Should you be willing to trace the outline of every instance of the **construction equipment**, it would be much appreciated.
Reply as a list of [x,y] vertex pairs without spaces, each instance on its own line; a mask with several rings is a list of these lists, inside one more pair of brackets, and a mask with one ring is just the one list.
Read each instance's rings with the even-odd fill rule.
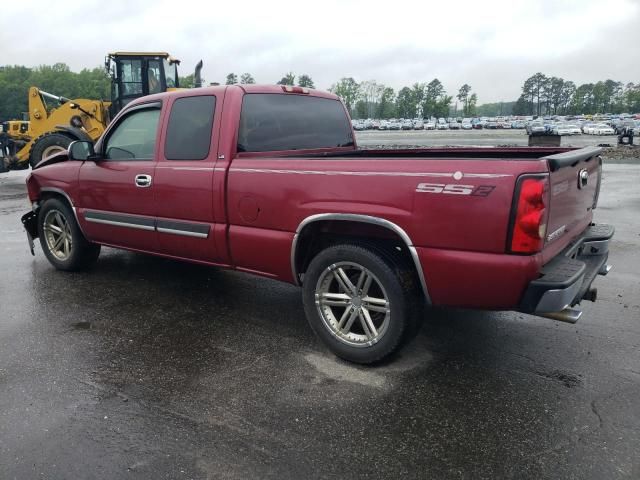
[[[111,80],[111,101],[84,99],[70,99],[43,91],[36,87],[29,88],[29,101],[28,122],[11,121],[3,123],[3,131],[0,135],[0,172],[3,168],[16,169],[27,168],[40,162],[43,158],[67,149],[70,143],[75,140],[95,141],[102,135],[111,119],[130,101],[146,95],[173,90],[179,88],[179,80],[177,66],[181,62],[165,52],[116,52],[108,54],[105,60],[105,68]],[[202,65],[201,60],[196,67],[195,76],[196,84],[200,83],[200,72]],[[54,102],[55,106],[48,105],[47,101]]]

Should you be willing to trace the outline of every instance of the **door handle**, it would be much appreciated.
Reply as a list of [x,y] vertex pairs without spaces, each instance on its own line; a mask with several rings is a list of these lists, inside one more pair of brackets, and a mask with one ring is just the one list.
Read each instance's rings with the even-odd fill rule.
[[135,186],[144,188],[146,187],[150,187],[152,183],[152,179],[151,175],[143,174],[139,174],[135,176]]

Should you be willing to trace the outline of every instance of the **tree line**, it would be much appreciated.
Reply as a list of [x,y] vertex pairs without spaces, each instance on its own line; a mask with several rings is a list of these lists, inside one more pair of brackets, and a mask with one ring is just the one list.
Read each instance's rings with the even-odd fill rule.
[[588,83],[577,86],[573,81],[567,81],[560,77],[548,76],[538,72],[525,80],[520,96],[513,107],[513,115],[567,115],[608,113],[615,114],[640,112],[640,84],[629,83],[625,85],[621,82],[609,79],[592,83]]
[[[616,82],[610,79],[578,86],[573,82],[538,72],[525,80],[520,97],[515,102],[501,102],[478,105],[478,97],[467,82],[460,87],[455,97],[447,93],[441,81],[436,78],[429,82],[418,82],[398,90],[373,80],[358,82],[352,77],[343,77],[328,89],[341,97],[353,118],[406,118],[423,117],[523,115],[553,115],[640,112],[640,84]],[[69,98],[110,99],[110,78],[103,68],[84,69],[76,74],[64,62],[30,68],[23,66],[0,66],[0,120],[19,119],[28,109],[27,93],[30,86],[36,86],[45,91]],[[313,79],[307,74],[298,75],[288,71],[276,84],[316,88]],[[251,73],[240,74],[230,73],[225,78],[225,84],[252,84],[257,82]],[[194,75],[180,76],[180,85],[187,88],[194,87]]]
[[30,86],[36,86],[43,90],[59,96],[70,98],[110,99],[110,79],[103,68],[84,69],[77,73],[71,71],[65,63],[57,63],[53,65],[44,65],[34,68],[28,68],[24,66],[0,66],[0,120],[22,119],[22,113],[28,111],[28,90]]
[[[394,89],[390,87],[372,80],[364,81],[359,83],[351,77],[344,77],[330,87],[330,91],[341,97],[353,118],[376,118],[385,119],[398,117],[403,118],[426,117],[447,117],[451,115],[453,96],[448,95],[441,81],[436,78],[428,83],[417,82],[410,86],[403,87],[396,93]],[[471,91],[472,87],[465,83],[459,90],[456,98],[460,103],[460,110],[457,101],[454,108],[455,113],[467,117],[476,115],[478,96]]]

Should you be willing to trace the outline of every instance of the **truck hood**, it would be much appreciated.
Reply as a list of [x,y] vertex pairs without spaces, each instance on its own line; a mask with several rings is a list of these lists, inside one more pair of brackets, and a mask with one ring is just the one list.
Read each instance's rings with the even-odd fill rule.
[[37,164],[32,168],[33,170],[38,169],[45,166],[70,160],[69,159],[68,151],[61,151],[63,152],[58,152],[43,159]]

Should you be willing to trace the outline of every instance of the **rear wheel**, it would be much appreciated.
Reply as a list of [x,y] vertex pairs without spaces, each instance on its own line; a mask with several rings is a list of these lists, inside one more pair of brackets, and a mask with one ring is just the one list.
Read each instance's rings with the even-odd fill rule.
[[32,168],[45,158],[56,153],[66,151],[73,139],[68,136],[61,133],[47,133],[38,138],[35,142],[30,151],[29,162]]
[[335,355],[349,361],[365,364],[381,361],[393,353],[416,332],[415,290],[411,273],[401,269],[390,257],[377,250],[349,244],[331,246],[319,253],[311,262],[305,274],[303,296],[306,315],[313,330]]
[[56,198],[50,198],[43,203],[38,216],[38,230],[41,247],[50,263],[57,269],[71,271],[83,269],[95,263],[100,253],[100,245],[93,244],[87,241],[80,229],[71,208],[64,202]]

